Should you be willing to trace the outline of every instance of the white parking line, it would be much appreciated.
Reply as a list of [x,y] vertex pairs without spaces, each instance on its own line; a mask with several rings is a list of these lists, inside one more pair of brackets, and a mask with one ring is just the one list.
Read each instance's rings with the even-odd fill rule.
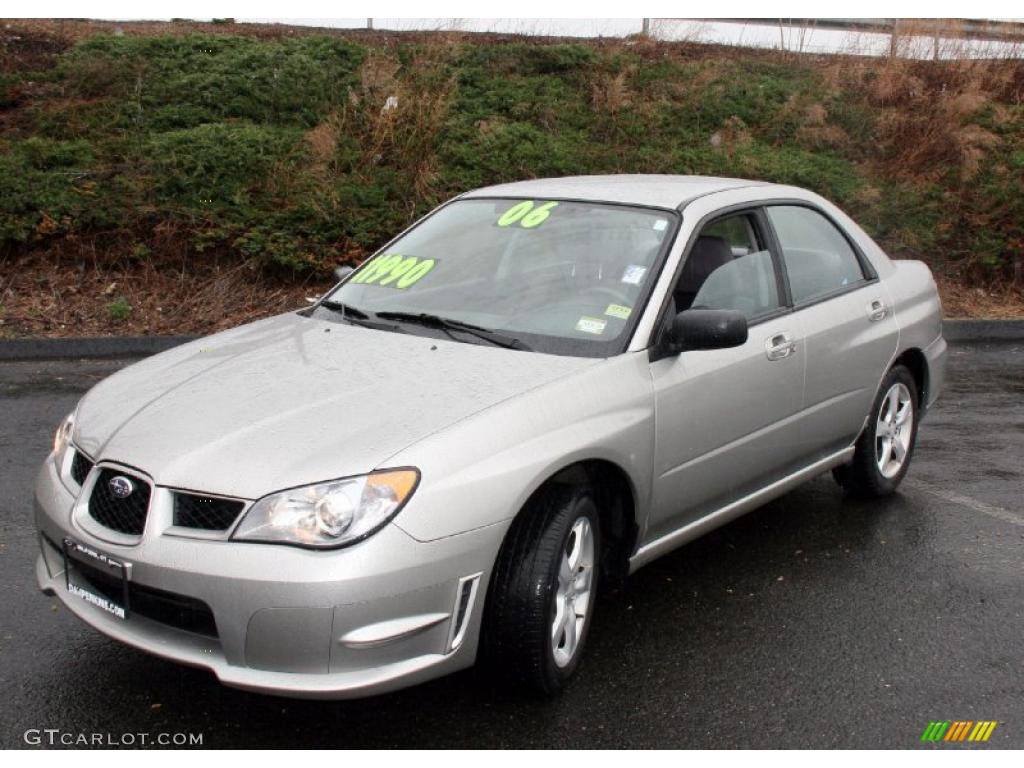
[[941,489],[937,489],[923,481],[915,480],[907,480],[908,484],[915,489],[949,502],[1015,525],[1024,526],[1024,517],[1006,509],[986,503],[964,495]]

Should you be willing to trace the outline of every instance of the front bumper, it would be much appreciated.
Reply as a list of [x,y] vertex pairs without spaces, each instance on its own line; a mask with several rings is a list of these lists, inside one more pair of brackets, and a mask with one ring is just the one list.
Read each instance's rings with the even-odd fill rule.
[[[506,526],[499,524],[428,543],[418,542],[392,524],[358,545],[335,551],[312,551],[286,546],[184,538],[160,533],[146,536],[135,546],[122,546],[94,537],[73,521],[74,492],[65,487],[49,459],[37,477],[35,507],[41,550],[35,570],[40,589],[57,596],[72,613],[110,637],[166,659],[211,670],[225,685],[266,693],[313,698],[348,698],[382,693],[465,668],[474,663],[487,581]],[[208,606],[217,629],[206,636],[133,611],[124,620],[68,592],[60,544],[66,537],[129,564],[131,584],[200,601]],[[472,607],[457,624],[458,600],[472,592]],[[72,567],[72,584],[79,577]]]

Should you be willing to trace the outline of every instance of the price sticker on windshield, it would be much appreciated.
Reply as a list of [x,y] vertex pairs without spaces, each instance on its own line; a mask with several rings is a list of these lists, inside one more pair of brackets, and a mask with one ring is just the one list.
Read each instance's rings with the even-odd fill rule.
[[525,200],[514,205],[503,213],[496,222],[498,227],[509,227],[515,225],[525,229],[532,229],[538,227],[547,220],[554,208],[558,207],[558,202],[552,201],[538,203],[532,200]]
[[404,290],[414,285],[429,273],[437,263],[435,259],[420,259],[414,256],[406,256],[399,254],[381,254],[368,263],[356,273],[350,282],[388,287]]

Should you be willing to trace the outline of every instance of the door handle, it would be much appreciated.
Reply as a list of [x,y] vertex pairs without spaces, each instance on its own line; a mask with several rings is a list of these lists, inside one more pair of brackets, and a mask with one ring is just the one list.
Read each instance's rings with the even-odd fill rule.
[[874,300],[868,305],[867,310],[868,318],[870,322],[877,322],[885,318],[888,313],[888,309],[881,300]]
[[785,359],[794,354],[796,350],[796,341],[792,338],[788,332],[782,332],[769,337],[765,342],[766,356],[771,361],[775,361]]

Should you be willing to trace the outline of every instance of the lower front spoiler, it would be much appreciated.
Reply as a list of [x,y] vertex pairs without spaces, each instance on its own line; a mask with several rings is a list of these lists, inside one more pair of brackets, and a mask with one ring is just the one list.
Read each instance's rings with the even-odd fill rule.
[[159,657],[178,663],[211,671],[222,684],[239,689],[294,698],[323,699],[361,698],[403,688],[471,666],[475,658],[473,646],[463,647],[447,654],[430,653],[379,666],[335,673],[315,674],[270,671],[228,664],[216,639],[176,632],[173,642],[168,642],[165,627],[138,616],[125,622],[68,593],[63,572],[50,576],[42,553],[36,560],[36,576],[39,587],[46,594],[57,597],[71,613],[92,627],[113,639]]

